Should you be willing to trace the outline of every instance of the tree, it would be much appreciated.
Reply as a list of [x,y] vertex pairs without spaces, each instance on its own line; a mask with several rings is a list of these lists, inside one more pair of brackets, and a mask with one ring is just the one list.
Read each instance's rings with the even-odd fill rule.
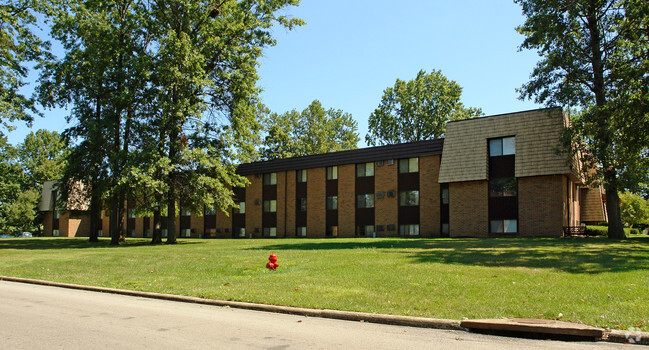
[[625,192],[620,195],[620,200],[621,218],[623,223],[631,227],[635,225],[645,225],[649,224],[649,202],[640,195],[628,192]]
[[365,138],[367,143],[371,145],[382,145],[436,139],[444,136],[446,123],[450,121],[477,117],[483,114],[481,108],[465,108],[460,101],[462,89],[455,81],[450,81],[437,69],[428,74],[421,69],[415,78],[407,82],[397,79],[393,88],[389,87],[385,90],[380,104],[370,116],[368,123],[369,132]]
[[280,114],[272,113],[265,121],[266,135],[261,152],[263,158],[267,160],[324,153],[355,149],[359,140],[357,132],[357,123],[353,119],[351,115],[340,110],[332,109],[325,110],[318,100],[314,100],[310,105],[301,112],[294,110]]
[[131,147],[131,141],[142,104],[149,99],[151,59],[146,53],[152,35],[145,30],[148,23],[146,3],[132,0],[108,1],[92,1],[64,3],[54,19],[51,35],[62,43],[66,54],[61,60],[49,62],[40,79],[39,98],[43,105],[48,106],[73,104],[71,118],[77,121],[73,127],[67,129],[64,134],[74,146],[68,158],[68,167],[60,184],[61,196],[64,200],[69,198],[78,180],[88,184],[91,192],[90,214],[91,220],[91,241],[95,241],[102,203],[109,203],[111,245],[116,245],[124,234],[123,224],[125,196],[125,189],[120,185]]
[[26,85],[25,79],[28,73],[27,62],[38,62],[47,56],[46,52],[48,45],[32,32],[37,20],[36,13],[48,10],[47,2],[42,0],[24,0],[20,1],[8,0],[0,4],[0,124],[11,131],[10,121],[20,120],[30,123],[33,119],[33,114],[39,114],[32,99],[21,94],[19,90]]
[[[254,0],[209,2],[194,0],[161,0],[155,1],[121,0],[112,2],[90,1],[70,4],[55,20],[53,35],[63,43],[67,55],[44,72],[39,93],[41,100],[51,104],[73,104],[72,116],[78,123],[65,134],[75,142],[63,184],[68,187],[77,179],[89,183],[92,192],[91,219],[104,201],[110,203],[111,244],[118,244],[123,229],[124,205],[130,199],[138,212],[153,211],[155,219],[166,209],[168,220],[168,243],[176,242],[175,219],[178,204],[197,213],[206,205],[216,203],[224,210],[233,206],[231,186],[243,185],[243,179],[235,173],[234,161],[246,158],[251,147],[246,145],[258,128],[257,113],[259,106],[256,68],[264,47],[275,44],[270,31],[276,23],[290,29],[303,21],[277,15],[278,11],[289,5],[298,5],[298,0]],[[127,193],[138,195],[139,202],[127,197]]]
[[[515,0],[520,4],[527,19],[517,30],[526,37],[520,49],[536,49],[542,59],[533,70],[531,80],[520,89],[521,98],[528,98],[550,106],[560,105],[579,110],[572,118],[565,144],[572,154],[578,156],[584,166],[582,172],[592,181],[603,178],[606,193],[609,224],[608,233],[609,238],[625,238],[620,213],[618,190],[636,188],[640,182],[646,183],[649,171],[649,77],[646,73],[649,68],[649,3],[641,0]],[[587,173],[588,168],[595,168],[597,173]]]
[[16,220],[20,219],[22,214],[22,220],[31,219],[30,224],[34,226],[40,233],[43,219],[41,212],[37,209],[44,182],[51,180],[58,180],[62,177],[66,163],[65,160],[67,148],[63,139],[57,132],[53,132],[41,129],[36,132],[30,132],[22,143],[17,146],[17,160],[21,166],[25,179],[25,185],[21,194],[18,198],[18,202],[23,203],[15,207]]
[[6,136],[0,134],[0,232],[12,231],[16,228],[10,217],[10,213],[13,205],[18,198],[21,192],[21,188],[25,180],[20,166],[16,160],[16,150],[7,141]]

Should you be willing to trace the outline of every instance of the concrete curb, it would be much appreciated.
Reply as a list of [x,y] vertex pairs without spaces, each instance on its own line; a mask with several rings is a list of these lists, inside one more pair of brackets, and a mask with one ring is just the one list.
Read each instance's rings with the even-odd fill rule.
[[605,340],[611,342],[629,344],[645,345],[649,345],[649,332],[625,331],[616,330],[612,330],[605,335]]
[[452,320],[402,316],[343,311],[324,309],[314,309],[243,302],[209,299],[194,297],[147,292],[126,290],[101,287],[80,285],[6,276],[0,276],[0,280],[65,288],[133,296],[165,300],[244,309],[269,312],[315,317],[386,324],[404,326],[453,330],[464,330],[460,325],[460,321]]

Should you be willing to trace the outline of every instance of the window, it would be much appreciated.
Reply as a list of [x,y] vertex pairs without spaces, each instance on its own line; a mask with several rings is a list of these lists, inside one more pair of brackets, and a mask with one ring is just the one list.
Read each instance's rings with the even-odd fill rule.
[[191,229],[187,228],[186,229],[182,229],[181,232],[181,236],[184,237],[190,237],[191,235]]
[[301,227],[297,227],[296,232],[296,236],[299,237],[306,237],[306,227],[304,226],[299,226]]
[[97,235],[98,237],[102,237],[103,233],[104,232],[100,229],[101,230],[97,230]]
[[359,164],[356,165],[357,177],[367,177],[374,176],[374,163],[370,162],[369,163],[365,163]]
[[264,200],[263,207],[263,211],[266,212],[276,212],[276,200]]
[[371,236],[376,233],[374,225],[361,225],[363,226],[359,226],[358,229],[359,230],[358,234],[362,236]]
[[497,178],[489,180],[489,193],[490,197],[512,197],[517,196],[517,183],[516,178]]
[[143,234],[144,237],[147,238],[145,237],[150,237],[150,233],[151,231],[150,229],[146,229]]
[[191,216],[191,209],[187,208],[182,208],[181,212],[181,216]]
[[418,158],[413,158],[399,159],[399,173],[414,173],[419,171],[418,166]]
[[296,173],[296,178],[298,183],[303,183],[307,182],[307,171],[305,170],[297,170]]
[[491,220],[490,224],[492,233],[517,233],[517,220],[513,219],[505,220]]
[[489,155],[492,157],[496,156],[511,155],[515,155],[515,137],[508,137],[504,138],[490,139],[489,142]]
[[54,237],[58,237],[60,234],[60,233],[59,229],[54,229],[52,234]]
[[338,178],[337,166],[333,166],[331,167],[327,167],[326,170],[326,179],[329,180],[337,180]]
[[338,235],[338,226],[328,226],[326,232],[326,236],[329,237],[337,237]]
[[447,223],[443,223],[441,229],[442,232],[441,233],[446,235],[449,234],[449,224]]
[[60,212],[58,210],[54,210],[56,211],[53,211],[53,218],[55,219],[59,219],[60,217]]
[[263,184],[266,185],[276,185],[277,183],[277,174],[275,173],[265,173],[263,176]]
[[401,224],[403,225],[399,225],[399,234],[403,236],[419,236],[419,225],[417,224]]
[[403,191],[399,192],[399,205],[402,206],[418,206],[419,204],[419,192],[418,190],[414,190],[412,191]]
[[374,208],[374,194],[360,194],[362,195],[357,195],[357,208]]
[[245,214],[246,210],[246,203],[244,202],[235,202],[236,205],[238,205],[238,208],[233,208],[233,213],[236,214]]
[[245,237],[246,232],[244,227],[241,228],[234,228],[233,231],[233,236],[236,237]]
[[297,199],[297,205],[298,211],[307,211],[307,199],[306,197],[302,197]]
[[276,237],[277,235],[276,231],[276,227],[264,227],[263,230],[263,236],[266,237]]
[[162,229],[161,230],[161,234],[163,238],[166,238],[168,235],[168,229],[164,228]]
[[206,205],[205,208],[205,215],[216,215],[216,205],[214,204],[210,205]]
[[445,186],[441,188],[441,198],[442,204],[449,204],[449,188],[446,186]]
[[130,218],[135,218],[136,216],[135,210],[133,209],[128,209],[127,212],[127,217]]
[[331,196],[326,198],[326,209],[329,210],[336,210],[338,209],[337,196]]

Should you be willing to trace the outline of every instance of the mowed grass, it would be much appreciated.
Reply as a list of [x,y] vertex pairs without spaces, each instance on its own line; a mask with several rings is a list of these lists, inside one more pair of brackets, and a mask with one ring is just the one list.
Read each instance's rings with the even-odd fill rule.
[[[0,239],[0,274],[61,282],[271,304],[453,319],[517,317],[557,319],[561,313],[563,320],[619,329],[634,327],[646,330],[649,326],[649,236],[635,236],[625,241],[611,241],[602,237],[582,239],[538,238],[497,239],[493,238],[413,239],[390,238],[239,240],[182,240],[176,245],[149,246],[148,240],[130,239],[119,247],[110,247],[106,239],[92,245],[85,239],[56,238]],[[265,265],[271,252],[277,254],[280,266],[277,271],[266,270]]]

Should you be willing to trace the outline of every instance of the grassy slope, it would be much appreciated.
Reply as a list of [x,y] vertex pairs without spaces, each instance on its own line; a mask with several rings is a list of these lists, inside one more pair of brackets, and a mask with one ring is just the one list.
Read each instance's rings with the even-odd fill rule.
[[[636,236],[629,240],[618,242],[604,238],[570,239],[543,238],[539,239],[390,239],[186,240],[175,246],[149,246],[147,240],[131,239],[120,247],[110,247],[106,239],[93,246],[84,239],[0,239],[0,274],[64,282],[261,303],[455,319],[515,317],[556,318],[562,312],[564,320],[620,329],[639,327],[646,331],[649,312],[646,294],[649,289],[649,236]],[[264,268],[270,253],[278,254],[280,266],[276,272]]]

